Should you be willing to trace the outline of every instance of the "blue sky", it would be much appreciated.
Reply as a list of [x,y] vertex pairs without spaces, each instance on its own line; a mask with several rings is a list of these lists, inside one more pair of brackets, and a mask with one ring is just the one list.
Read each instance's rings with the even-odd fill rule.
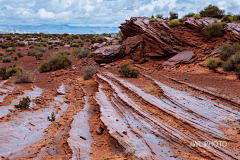
[[30,25],[49,24],[67,24],[77,26],[98,26],[117,27],[126,20],[132,17],[149,16],[158,14],[162,14],[166,17],[169,16],[169,11],[174,11],[178,13],[180,17],[187,13],[192,12],[196,13],[203,9],[206,6],[210,4],[216,5],[220,8],[226,10],[226,13],[230,11],[235,14],[240,14],[240,0],[214,0],[210,1],[206,0],[140,0],[0,0],[0,24],[19,24],[23,25],[26,24]]

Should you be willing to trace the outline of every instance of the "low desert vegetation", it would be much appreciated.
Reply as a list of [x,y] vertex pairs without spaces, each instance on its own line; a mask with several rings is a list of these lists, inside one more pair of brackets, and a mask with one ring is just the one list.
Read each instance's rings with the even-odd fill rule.
[[14,76],[14,82],[17,83],[32,83],[33,81],[33,72],[28,70],[20,70],[16,72]]
[[201,18],[202,17],[208,17],[219,18],[223,18],[225,11],[220,9],[216,6],[212,5],[210,5],[206,7],[205,6],[204,10],[200,11]]
[[140,73],[141,72],[137,69],[132,68],[129,64],[123,64],[120,68],[120,70],[118,71],[121,76],[128,78],[138,78],[138,77]]
[[157,87],[151,86],[153,87],[149,87],[149,91],[151,92],[155,92],[156,88]]
[[15,75],[15,73],[19,72],[17,71],[21,71],[24,69],[21,67],[18,66],[11,68],[6,71],[6,74],[10,77]]
[[202,17],[198,14],[194,14],[193,17],[196,19],[200,19]]
[[163,15],[159,14],[158,15],[157,13],[156,18],[163,18]]
[[7,57],[2,57],[2,61],[5,63],[13,61],[11,60],[13,59],[9,56],[5,56]]
[[56,119],[56,115],[53,111],[50,116],[47,117],[48,121],[54,122]]
[[169,24],[171,27],[175,27],[179,25],[180,25],[180,21],[178,20],[171,20]]
[[88,80],[88,79],[92,78],[93,75],[97,73],[97,67],[93,65],[94,66],[89,65],[84,68],[84,73],[83,78],[84,80]]
[[71,51],[67,50],[62,50],[58,51],[58,53],[63,55],[64,54],[71,55]]
[[160,31],[161,35],[162,35],[166,36],[167,34],[165,30],[162,30]]
[[87,57],[88,58],[92,58],[94,53],[95,52],[91,52]]
[[172,12],[170,12],[170,20],[174,19],[178,19],[178,13]]
[[0,56],[4,56],[4,52],[0,51]]
[[38,60],[42,59],[40,58],[43,57],[43,52],[38,51],[35,55],[34,55],[37,60]]
[[29,96],[25,97],[24,96],[21,100],[20,98],[19,104],[13,106],[17,107],[15,108],[23,109],[27,109],[31,106],[30,105],[31,100]]
[[213,69],[218,67],[218,63],[213,57],[209,57],[205,62],[206,67],[210,69]]
[[1,76],[3,80],[5,80],[9,78],[9,76],[6,72],[6,67],[4,67],[0,66],[0,78]]
[[224,60],[225,61],[230,57],[235,54],[235,53],[240,52],[240,44],[237,42],[233,44],[228,43],[224,43],[221,47],[218,48],[219,51],[218,51],[220,59]]
[[219,22],[220,23],[216,23],[208,24],[208,25],[204,27],[204,29],[202,33],[203,36],[209,39],[215,37],[219,37],[223,35],[223,32],[222,31],[224,27],[225,23]]
[[47,72],[53,70],[53,71],[64,68],[72,64],[72,62],[70,58],[65,54],[64,55],[60,54],[52,54],[51,56],[50,54],[50,59],[48,61],[41,63],[39,68],[39,72]]
[[149,22],[155,22],[155,18],[149,18]]

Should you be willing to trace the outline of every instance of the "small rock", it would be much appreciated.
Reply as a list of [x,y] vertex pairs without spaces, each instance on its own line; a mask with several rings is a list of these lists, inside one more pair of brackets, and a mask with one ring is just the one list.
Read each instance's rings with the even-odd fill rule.
[[112,66],[108,65],[103,67],[107,68],[105,69],[112,68],[110,67]]
[[83,139],[86,140],[86,138],[82,136],[79,137]]
[[106,64],[107,63],[104,63],[100,64],[100,67],[104,67]]
[[110,63],[110,66],[114,66],[115,64],[114,63]]
[[97,126],[96,131],[98,135],[102,135],[104,130],[101,126]]

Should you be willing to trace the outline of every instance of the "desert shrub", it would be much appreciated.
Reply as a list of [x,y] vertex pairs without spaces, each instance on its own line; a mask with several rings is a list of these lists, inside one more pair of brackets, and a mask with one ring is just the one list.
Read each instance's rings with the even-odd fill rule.
[[20,99],[19,104],[15,105],[13,105],[17,108],[22,109],[28,109],[30,106],[31,99],[27,96],[28,97],[22,97],[24,98]]
[[18,60],[18,57],[14,57],[14,60]]
[[97,69],[97,67],[95,66],[86,66],[84,69],[84,77],[83,75],[84,80],[90,79],[95,73],[96,75]]
[[11,68],[6,71],[6,73],[9,74],[7,75],[11,77],[12,76],[19,71],[20,71],[24,70],[20,67],[16,66],[16,67]]
[[177,20],[179,20],[179,22],[183,22],[183,19],[182,18]]
[[40,58],[43,57],[43,52],[38,51],[35,55],[35,58],[38,60],[42,59]]
[[33,77],[33,73],[32,71],[24,70],[20,70],[16,72],[14,76],[14,82],[17,83],[32,83],[33,81],[32,82]]
[[78,54],[77,55],[76,57],[80,59],[86,57],[90,54],[91,51],[89,50],[82,50],[84,51],[80,51],[82,52]]
[[123,64],[120,68],[120,70],[118,71],[121,76],[128,78],[137,78],[139,76],[140,72],[138,69],[134,69],[128,64]]
[[109,40],[108,45],[112,45],[112,41],[110,41]]
[[161,35],[162,35],[166,36],[167,34],[165,30],[162,30],[160,31]]
[[41,46],[42,47],[38,47],[34,50],[39,51],[44,53],[48,50],[47,49]]
[[8,47],[6,50],[6,52],[15,52],[16,48],[15,50],[15,47]]
[[240,52],[236,52],[232,57],[232,62],[235,64],[240,64]]
[[194,14],[193,17],[196,19],[200,19],[202,17],[198,14]]
[[170,20],[174,19],[178,19],[178,14],[174,12],[170,12]]
[[33,51],[28,51],[28,55],[31,56],[35,56],[35,54],[39,51],[35,50],[31,50]]
[[224,27],[224,24],[222,23],[213,23],[211,24],[207,24],[209,25],[205,26],[203,32],[202,31],[203,36],[204,36],[210,39],[210,38],[215,37],[223,36],[222,35],[222,31]]
[[0,56],[4,56],[4,52],[0,51]]
[[23,55],[22,53],[18,53],[17,55],[19,58],[24,56]]
[[72,45],[70,46],[74,47],[78,47],[79,46],[78,43],[72,43]]
[[156,89],[156,87],[152,86],[154,87],[149,87],[149,91],[152,92],[154,92]]
[[217,49],[219,49],[218,54],[219,52],[219,57],[223,60],[225,61],[226,60],[231,56],[235,54],[235,53],[239,51],[240,53],[240,46],[238,42],[234,43],[233,45],[228,43],[221,44],[223,45]]
[[6,67],[4,67],[0,66],[0,78],[1,76],[3,80],[10,78],[9,77],[9,76],[6,72]]
[[205,6],[204,10],[200,11],[201,18],[202,17],[209,17],[218,18],[222,18],[224,15],[225,11],[220,9],[216,6],[212,5],[210,5],[206,7]]
[[40,67],[39,68],[39,72],[45,72],[53,70],[55,71],[55,70],[64,68],[72,64],[72,62],[70,58],[65,54],[64,55],[60,54],[53,54],[52,56],[51,54],[49,61],[41,63]]
[[223,65],[224,66],[222,66],[225,71],[233,71],[234,69],[234,65],[232,61],[232,60],[231,56]]
[[50,117],[49,115],[47,118],[47,119],[52,122],[55,121],[56,117],[56,116],[54,112],[52,112]]
[[47,42],[39,42],[41,43],[36,43],[36,46],[41,47],[42,46],[47,47]]
[[123,43],[123,40],[119,40],[118,43],[121,44]]
[[103,35],[99,35],[97,38],[97,41],[103,41],[104,40],[104,36]]
[[171,20],[169,24],[170,24],[171,27],[174,27],[179,25],[180,24],[179,20]]
[[25,43],[21,41],[17,43],[16,42],[16,46],[25,47]]
[[[239,63],[236,67],[235,72],[237,76],[238,79],[240,79],[240,65]],[[240,135],[240,131],[239,129],[239,133]]]
[[193,17],[194,13],[189,13],[183,16],[185,17],[182,18],[189,17]]
[[64,54],[71,55],[71,51],[67,50],[61,50],[57,52],[60,54]]
[[218,63],[213,57],[209,57],[205,62],[206,67],[210,69],[213,69],[218,67]]
[[81,53],[82,49],[80,48],[74,48],[72,52],[74,55],[75,56],[80,53]]
[[149,18],[149,22],[155,22],[155,18]]
[[157,13],[156,18],[162,18],[163,16],[164,15],[158,14]]
[[92,58],[94,53],[95,52],[91,52],[87,57],[88,58]]
[[5,56],[7,57],[3,57],[2,60],[4,62],[11,62],[12,58],[9,56]]
[[32,45],[30,45],[29,48],[34,48],[34,46]]
[[230,15],[226,15],[222,18],[222,22],[232,22],[233,21],[233,17]]

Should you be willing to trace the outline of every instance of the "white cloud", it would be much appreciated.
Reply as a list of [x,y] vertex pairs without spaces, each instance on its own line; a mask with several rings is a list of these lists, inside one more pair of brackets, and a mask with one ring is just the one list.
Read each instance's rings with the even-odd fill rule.
[[158,14],[163,14],[164,17],[168,17],[170,11],[174,11],[178,13],[180,17],[190,12],[198,13],[202,9],[209,4],[217,5],[222,9],[226,10],[226,13],[230,11],[235,14],[239,14],[240,2],[239,0],[232,0],[228,1],[224,0],[211,0],[213,1],[205,0],[185,0],[187,1],[179,0],[112,0],[0,0],[0,6],[2,6],[0,10],[0,14],[2,19],[1,23],[11,24],[9,23],[19,23],[19,24],[28,22],[31,23],[53,23],[69,24],[87,26],[113,26],[117,27],[126,20],[132,17],[137,16],[149,16]]

